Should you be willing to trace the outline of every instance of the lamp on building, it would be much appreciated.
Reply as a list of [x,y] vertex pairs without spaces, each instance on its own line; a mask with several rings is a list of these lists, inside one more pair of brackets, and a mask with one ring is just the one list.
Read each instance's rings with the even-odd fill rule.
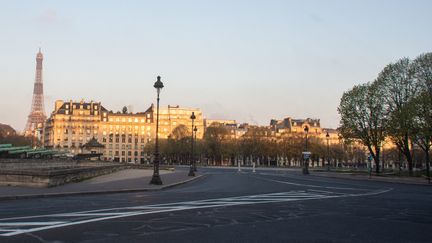
[[330,136],[328,132],[328,130],[326,134],[327,146],[327,171],[330,171],[330,159],[329,155],[330,157],[329,148],[329,142]]
[[157,80],[154,84],[154,88],[156,88],[157,92],[157,101],[156,130],[155,150],[154,157],[154,169],[152,178],[150,182],[150,184],[159,185],[163,184],[162,183],[159,172],[159,165],[160,161],[159,154],[158,131],[159,127],[159,99],[160,91],[164,86],[160,79],[161,79],[160,76],[157,76]]
[[195,176],[194,170],[195,172],[194,165],[194,120],[196,119],[196,115],[195,117],[194,112],[192,112],[192,114],[190,118],[192,122],[191,131],[191,154],[190,158],[191,158],[190,164],[190,168],[188,176]]
[[[198,130],[196,126],[195,127],[193,131],[194,131],[194,140],[196,143],[197,139],[197,130]],[[197,172],[196,161],[194,158],[194,172]]]

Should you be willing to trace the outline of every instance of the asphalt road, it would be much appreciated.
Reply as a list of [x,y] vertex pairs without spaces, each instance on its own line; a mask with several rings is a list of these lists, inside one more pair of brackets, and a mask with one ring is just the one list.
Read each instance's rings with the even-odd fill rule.
[[244,169],[240,174],[234,169],[223,169],[199,168],[199,172],[206,175],[196,181],[163,191],[134,193],[125,193],[4,201],[0,202],[0,242],[198,242],[432,242],[432,186],[411,185],[366,181],[359,181],[300,175],[298,171],[280,170],[258,170],[253,174],[250,169]]

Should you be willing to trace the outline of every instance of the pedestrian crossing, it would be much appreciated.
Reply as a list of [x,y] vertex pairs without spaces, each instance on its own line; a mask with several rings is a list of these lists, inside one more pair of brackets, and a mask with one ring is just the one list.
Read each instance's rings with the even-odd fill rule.
[[103,209],[77,212],[39,215],[22,217],[6,218],[0,219],[0,236],[11,236],[38,231],[89,223],[112,219],[136,216],[141,215],[162,213],[187,210],[221,207],[259,204],[270,203],[280,203],[305,200],[316,200],[343,197],[363,196],[380,194],[389,190],[379,190],[356,193],[345,193],[310,189],[308,190],[300,190],[262,194],[200,200],[177,202],[169,203],[128,207]]

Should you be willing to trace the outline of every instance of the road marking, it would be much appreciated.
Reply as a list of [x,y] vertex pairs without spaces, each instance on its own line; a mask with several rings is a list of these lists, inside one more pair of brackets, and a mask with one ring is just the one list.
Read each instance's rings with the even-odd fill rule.
[[[359,188],[347,187],[339,187],[323,186],[307,184],[304,184],[291,182],[276,180],[262,177],[250,175],[252,177],[258,179],[285,184],[293,185],[298,186],[304,186],[314,188],[337,189],[335,190],[352,190],[365,191],[369,191],[373,189],[370,189]],[[260,175],[269,175],[271,174],[265,173],[260,173]],[[286,178],[286,176],[280,176],[278,177],[282,177]],[[391,188],[386,188],[391,190],[393,189]],[[273,174],[272,174],[274,176],[278,176]]]
[[[50,214],[0,219],[0,236],[12,236],[27,233],[63,227],[113,219],[142,215],[188,210],[232,206],[271,203],[276,203],[306,200],[318,200],[332,198],[363,196],[375,195],[387,192],[392,189],[378,190],[365,192],[356,194],[344,193],[334,193],[330,191],[307,190],[282,192],[254,195],[190,201],[130,207],[102,209],[86,211],[68,213]],[[17,228],[14,226],[24,226]]]
[[31,226],[48,225],[53,225],[65,223],[64,221],[54,221],[52,222],[17,222],[1,223],[0,221],[0,227],[3,226]]

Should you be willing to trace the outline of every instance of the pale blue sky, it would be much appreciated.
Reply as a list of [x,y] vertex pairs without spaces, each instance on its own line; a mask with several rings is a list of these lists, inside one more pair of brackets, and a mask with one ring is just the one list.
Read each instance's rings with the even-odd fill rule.
[[154,81],[159,74],[165,86],[161,94],[161,105],[176,105],[201,108],[207,118],[235,119],[241,122],[268,124],[271,118],[280,119],[287,116],[298,118],[320,118],[324,127],[337,127],[339,122],[337,108],[342,92],[356,84],[373,80],[385,65],[404,56],[413,58],[421,53],[432,51],[432,1],[395,1],[359,1],[268,1],[119,1],[1,1],[0,2],[0,123],[10,124],[17,129],[23,129],[30,109],[35,69],[35,56],[40,42],[45,56],[44,64],[45,106],[47,113],[51,113],[55,99],[100,100],[107,109],[120,110],[123,105],[132,105],[135,112],[145,110],[155,99]]

